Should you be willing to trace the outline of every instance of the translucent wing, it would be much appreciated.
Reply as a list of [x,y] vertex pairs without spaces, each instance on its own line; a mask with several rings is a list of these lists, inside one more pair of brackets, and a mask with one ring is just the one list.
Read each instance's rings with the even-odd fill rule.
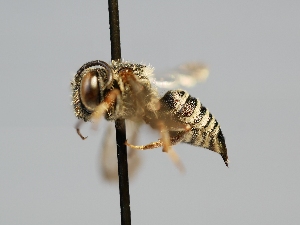
[[171,89],[184,87],[187,88],[192,87],[196,85],[200,82],[204,82],[207,78],[209,74],[209,70],[208,70],[207,66],[202,63],[196,62],[189,62],[191,63],[186,63],[181,65],[177,68],[161,75],[159,74],[156,78],[152,78],[152,83],[156,85],[157,87],[167,89]]
[[[118,181],[118,169],[117,158],[116,137],[114,123],[109,122],[107,126],[105,135],[102,141],[101,155],[100,160],[101,172],[104,179],[108,181],[113,182]],[[133,178],[140,167],[141,163],[141,158],[137,150],[132,149],[128,147],[128,169],[129,177]],[[140,124],[132,122],[127,120],[126,123],[128,136],[128,140],[129,140],[135,143],[137,142],[138,135]]]

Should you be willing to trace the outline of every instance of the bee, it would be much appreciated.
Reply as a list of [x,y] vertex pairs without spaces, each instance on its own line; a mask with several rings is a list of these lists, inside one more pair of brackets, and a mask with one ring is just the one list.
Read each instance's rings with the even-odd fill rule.
[[[187,91],[179,89],[167,91],[163,96],[159,95],[157,89],[150,83],[153,78],[153,67],[140,64],[136,64],[125,61],[112,61],[110,65],[105,62],[99,60],[95,60],[84,64],[76,73],[71,83],[72,93],[72,103],[74,110],[75,116],[83,121],[92,121],[97,123],[103,115],[107,121],[113,121],[117,119],[123,119],[132,121],[138,124],[147,124],[160,133],[161,138],[157,141],[144,145],[136,145],[126,142],[125,144],[134,149],[144,150],[162,147],[163,152],[167,152],[178,167],[182,169],[182,165],[177,155],[171,147],[181,142],[205,148],[220,154],[227,167],[228,161],[227,150],[224,137],[219,124],[212,114],[209,111],[198,99],[191,96]],[[81,135],[78,124],[77,132],[82,139],[86,139]]]

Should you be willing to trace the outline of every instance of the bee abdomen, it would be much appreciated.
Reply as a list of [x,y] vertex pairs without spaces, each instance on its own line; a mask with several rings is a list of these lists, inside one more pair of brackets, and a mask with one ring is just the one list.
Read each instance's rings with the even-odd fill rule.
[[191,125],[192,129],[186,133],[183,139],[183,142],[208,149],[215,152],[219,153],[222,157],[227,167],[228,165],[228,161],[227,150],[224,137],[219,124],[212,114],[211,114],[207,108],[203,106],[199,100],[189,95],[186,91],[180,90],[173,90],[168,92],[163,96],[162,100],[172,112],[176,115],[176,119],[184,123]]
[[193,128],[185,135],[182,141],[182,142],[201,147],[205,148],[220,154],[224,161],[227,167],[228,165],[228,161],[227,150],[225,142],[225,138],[218,124],[219,129],[214,130],[218,132],[204,130],[206,129]]

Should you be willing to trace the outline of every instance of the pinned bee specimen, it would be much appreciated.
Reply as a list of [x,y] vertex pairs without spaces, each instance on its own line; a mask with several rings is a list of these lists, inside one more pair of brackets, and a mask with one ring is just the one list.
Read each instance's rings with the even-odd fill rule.
[[[106,120],[113,121],[117,119],[124,119],[132,121],[139,124],[147,124],[160,133],[161,138],[157,141],[144,145],[139,146],[131,144],[127,142],[125,144],[132,148],[142,150],[152,149],[162,147],[163,151],[169,154],[178,167],[182,168],[179,158],[171,147],[172,146],[182,142],[205,148],[220,154],[227,167],[228,161],[227,150],[224,137],[219,124],[207,108],[203,106],[199,100],[189,95],[186,91],[178,89],[168,91],[161,97],[150,81],[153,77],[153,68],[145,65],[121,61],[112,61],[111,66],[102,61],[96,60],[84,64],[77,72],[71,84],[72,90],[72,102],[76,117],[84,121],[98,121],[103,115]],[[84,139],[80,132],[79,127],[77,127],[78,134]]]

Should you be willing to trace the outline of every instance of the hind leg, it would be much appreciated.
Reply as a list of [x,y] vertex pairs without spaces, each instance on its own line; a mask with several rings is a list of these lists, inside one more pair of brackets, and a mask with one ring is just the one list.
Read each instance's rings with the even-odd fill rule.
[[[158,141],[149,143],[150,144],[137,146],[136,145],[132,145],[126,141],[126,145],[131,147],[132,148],[140,150],[145,150],[152,149],[160,147],[163,147],[163,152],[168,152],[168,149],[173,145],[175,145],[182,141],[186,133],[190,131],[191,127],[190,125],[182,123],[177,123],[175,127],[172,127],[171,131],[170,132],[168,128],[163,121],[157,120],[154,125],[153,121],[152,120],[150,124],[152,128],[157,129],[160,133],[161,137]],[[151,121],[147,121],[148,124]]]
[[185,134],[190,130],[190,126],[182,125],[182,127],[177,127],[177,130],[182,130],[180,131],[174,132],[173,131],[171,136],[170,137],[170,133],[164,123],[160,121],[159,123],[158,121],[157,127],[159,130],[161,135],[161,139],[157,140],[159,141],[148,143],[150,144],[138,146],[130,144],[126,141],[125,144],[130,147],[135,149],[142,150],[147,150],[156,148],[160,147],[164,147],[162,151],[167,153],[173,162],[181,172],[184,172],[184,167],[180,160],[179,156],[177,154],[173,149],[171,146],[174,145],[178,144],[183,139]]

